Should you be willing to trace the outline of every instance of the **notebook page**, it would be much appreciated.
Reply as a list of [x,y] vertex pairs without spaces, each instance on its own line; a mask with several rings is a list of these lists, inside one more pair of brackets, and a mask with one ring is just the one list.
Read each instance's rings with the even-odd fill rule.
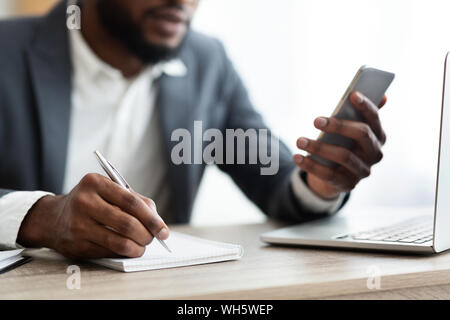
[[174,232],[171,232],[170,238],[165,241],[172,252],[168,252],[156,239],[148,246],[143,256],[139,258],[121,259],[103,259],[95,260],[94,262],[105,266],[124,271],[134,271],[158,269],[200,264],[239,259],[243,255],[243,250],[241,246],[207,240]]
[[19,255],[16,255],[0,261],[0,270],[10,266],[11,265],[23,259],[23,257]]
[[0,251],[0,261],[5,260],[12,257],[19,255],[24,249],[16,249],[18,250],[14,250]]

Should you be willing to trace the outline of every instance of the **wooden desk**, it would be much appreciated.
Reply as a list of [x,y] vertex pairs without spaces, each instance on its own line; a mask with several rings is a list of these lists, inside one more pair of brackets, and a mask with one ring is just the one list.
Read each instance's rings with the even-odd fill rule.
[[[133,273],[121,273],[86,263],[77,263],[81,269],[81,290],[70,290],[66,288],[66,281],[69,276],[66,272],[67,266],[75,263],[67,260],[37,259],[21,267],[0,276],[0,299],[217,299],[278,299],[327,298],[338,299],[343,298],[386,299],[418,298],[423,299],[450,298],[450,254],[442,254],[435,256],[414,256],[373,253],[275,247],[265,245],[259,241],[259,233],[281,226],[273,221],[262,224],[200,228],[196,228],[185,226],[172,229],[210,239],[243,244],[245,251],[244,257],[239,261],[180,268]],[[372,265],[381,272],[381,290],[369,290],[367,286],[368,270]]]

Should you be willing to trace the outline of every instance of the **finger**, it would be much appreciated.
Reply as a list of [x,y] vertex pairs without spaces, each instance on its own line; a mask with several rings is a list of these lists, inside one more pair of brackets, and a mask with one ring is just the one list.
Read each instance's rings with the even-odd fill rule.
[[383,157],[383,154],[381,150],[381,145],[371,128],[365,123],[346,120],[338,119],[334,117],[330,118],[320,117],[315,120],[314,124],[316,128],[327,133],[337,134],[352,139],[357,142],[362,149],[365,155],[363,159],[369,166],[380,161]]
[[86,240],[84,240],[78,245],[76,256],[85,259],[109,258],[116,258],[120,257],[119,255],[115,253],[110,250],[100,246],[90,241]]
[[[157,214],[157,207],[155,202],[151,199],[146,197],[139,194],[135,194],[139,197],[146,203],[146,205],[153,209]],[[165,227],[160,231],[160,239],[163,240],[164,240],[168,238],[170,234],[170,230],[168,226],[164,223]]]
[[119,207],[123,211],[137,218],[150,232],[154,236],[161,240],[167,239],[168,235],[168,228],[162,219],[154,209],[146,204],[135,192],[129,192],[105,177],[98,182],[98,193],[103,199],[111,204]]
[[363,116],[379,140],[382,145],[386,142],[386,135],[382,127],[381,122],[379,116],[378,109],[372,101],[359,92],[355,92],[350,96],[351,101],[354,106]]
[[302,156],[298,154],[294,156],[294,160],[298,167],[302,170],[319,178],[320,179],[333,186],[340,191],[348,191],[354,189],[359,180],[353,175],[349,172],[346,173],[341,170],[342,167],[334,168],[330,168],[322,165],[310,158]]
[[116,258],[121,256],[88,240],[83,239],[72,243],[70,246],[66,246],[64,249],[59,251],[61,254],[70,259],[84,259],[107,258]]
[[142,200],[152,211],[156,213],[156,218],[159,218],[162,222],[164,226],[160,230],[158,234],[158,238],[162,240],[164,240],[168,238],[170,233],[169,227],[167,226],[163,220],[159,215],[157,211],[156,203],[151,199],[141,195],[137,193],[133,193]]
[[93,220],[90,229],[87,241],[88,240],[120,256],[134,258],[142,256],[145,251],[145,246],[141,246],[132,240],[128,239],[109,229],[104,226],[100,225]]
[[386,103],[387,103],[387,99],[386,95],[384,95],[379,105],[378,104],[378,109],[379,109],[383,108]]
[[367,178],[370,174],[370,168],[360,159],[351,151],[342,147],[335,146],[321,142],[321,141],[310,140],[306,138],[300,138],[297,142],[297,146],[301,149],[310,153],[311,154],[316,155],[339,164],[346,168],[357,176],[361,178]]
[[157,212],[157,210],[156,203],[151,199],[136,193],[136,195],[140,198],[150,207]]
[[153,239],[152,235],[138,219],[133,216],[126,213],[116,206],[110,204],[102,199],[99,199],[99,203],[93,211],[92,209],[91,217],[98,223],[109,227],[126,238],[130,239],[143,246],[150,244]]

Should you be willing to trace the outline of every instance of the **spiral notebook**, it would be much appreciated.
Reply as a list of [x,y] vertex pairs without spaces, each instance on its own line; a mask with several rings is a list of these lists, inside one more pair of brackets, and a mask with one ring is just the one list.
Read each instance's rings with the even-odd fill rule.
[[239,245],[225,243],[207,240],[175,232],[171,232],[170,238],[165,241],[172,253],[165,250],[158,241],[153,241],[146,249],[144,255],[138,258],[110,259],[100,259],[90,260],[94,263],[116,270],[126,272],[130,272],[170,268],[212,263],[240,259],[243,254],[243,248]]

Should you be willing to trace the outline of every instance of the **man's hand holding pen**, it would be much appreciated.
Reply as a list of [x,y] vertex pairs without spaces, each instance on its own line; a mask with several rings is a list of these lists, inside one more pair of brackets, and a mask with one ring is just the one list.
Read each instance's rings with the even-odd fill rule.
[[134,192],[129,192],[111,180],[99,174],[87,174],[69,194],[62,196],[47,196],[40,199],[31,209],[24,220],[19,231],[18,243],[27,247],[46,247],[54,249],[68,257],[73,258],[126,257],[140,257],[145,251],[145,247],[154,239],[153,235],[160,240],[166,240],[169,235],[169,229],[157,212],[156,207],[153,201]]

